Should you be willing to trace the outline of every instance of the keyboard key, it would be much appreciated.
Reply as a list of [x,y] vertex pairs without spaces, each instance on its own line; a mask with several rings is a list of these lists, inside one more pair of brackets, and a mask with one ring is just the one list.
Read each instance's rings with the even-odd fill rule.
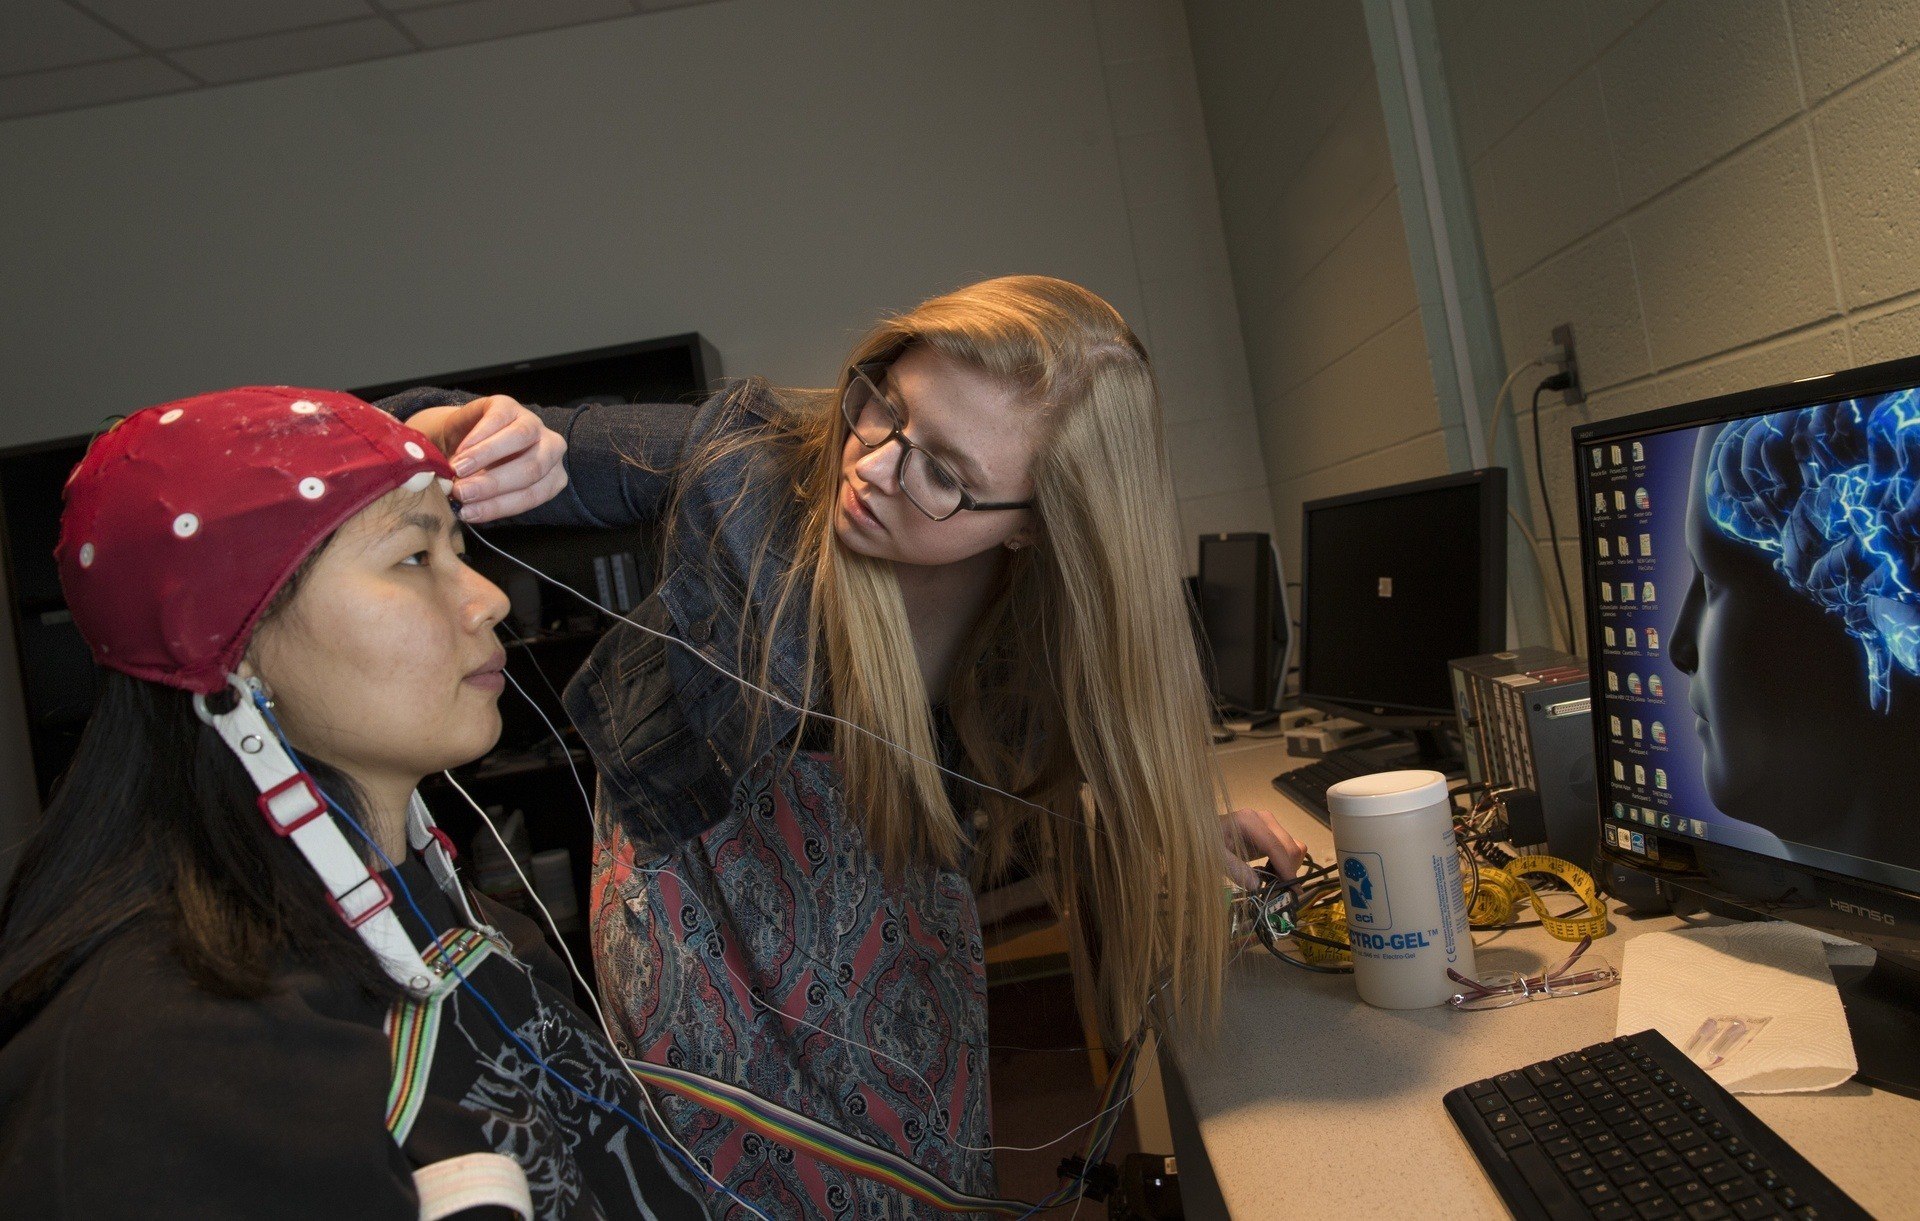
[[1583,1146],[1591,1153],[1596,1154],[1619,1146],[1619,1140],[1611,1134],[1603,1132],[1597,1135],[1585,1138],[1582,1142]]
[[1564,1173],[1593,1165],[1593,1160],[1588,1154],[1581,1150],[1577,1150],[1553,1158],[1554,1164]]
[[1596,1083],[1601,1080],[1600,1074],[1591,1067],[1584,1067],[1567,1074],[1567,1081],[1577,1088],[1585,1084]]
[[1517,1125],[1521,1122],[1518,1115],[1509,1109],[1502,1109],[1487,1113],[1484,1117],[1484,1121],[1489,1128],[1497,1130]]
[[1666,1198],[1660,1186],[1650,1178],[1643,1177],[1622,1185],[1622,1193],[1626,1200],[1636,1205],[1655,1198]]
[[1679,1208],[1669,1200],[1664,1198],[1657,1198],[1638,1205],[1636,1210],[1643,1221],[1659,1221],[1681,1215]]
[[1465,1093],[1470,1097],[1476,1098],[1493,1094],[1498,1094],[1498,1088],[1491,1080],[1482,1080],[1470,1083],[1464,1087]]
[[1558,1111],[1563,1121],[1571,1125],[1597,1118],[1596,1113],[1588,1106],[1583,1103],[1576,1102],[1572,1105]]
[[1535,1093],[1532,1083],[1527,1081],[1523,1073],[1516,1071],[1499,1074],[1493,1079],[1502,1094],[1511,1100],[1517,1100]]
[[1559,1081],[1561,1074],[1549,1064],[1544,1062],[1528,1067],[1524,1072],[1525,1076],[1537,1087],[1543,1086],[1552,1081]]
[[1694,1177],[1692,1171],[1685,1166],[1676,1164],[1663,1169],[1655,1173],[1656,1180],[1669,1189],[1693,1181]]
[[1619,1189],[1609,1182],[1600,1182],[1578,1191],[1579,1198],[1591,1208],[1606,1202],[1610,1202],[1621,1198]]
[[1739,1168],[1730,1162],[1722,1160],[1703,1165],[1691,1162],[1699,1172],[1702,1179],[1711,1185],[1716,1185],[1735,1180],[1744,1181],[1744,1177]]
[[1654,1151],[1665,1147],[1665,1141],[1656,1134],[1648,1133],[1625,1140],[1624,1144],[1627,1149],[1636,1156],[1643,1157]]
[[1731,1217],[1732,1213],[1718,1200],[1708,1200],[1687,1207],[1686,1214],[1693,1221],[1718,1221],[1718,1219]]
[[1735,1202],[1732,1207],[1735,1215],[1745,1221],[1759,1221],[1759,1219],[1776,1217],[1779,1215],[1768,1200],[1758,1195]]
[[1722,1199],[1730,1204],[1740,1200],[1759,1195],[1759,1190],[1745,1176],[1734,1179],[1715,1183],[1715,1191]]
[[1475,1108],[1482,1114],[1487,1114],[1493,1111],[1505,1109],[1507,1100],[1496,1091],[1495,1092],[1478,1096],[1473,1099]]
[[1556,1117],[1552,1112],[1542,1108],[1521,1111],[1521,1118],[1523,1123],[1530,1128],[1538,1128],[1556,1122]]
[[1499,1130],[1496,1134],[1497,1139],[1502,1147],[1510,1150],[1518,1146],[1531,1143],[1533,1139],[1526,1128],[1522,1126],[1514,1126]]
[[1704,1143],[1685,1151],[1682,1155],[1687,1164],[1703,1174],[1706,1168],[1716,1165],[1727,1165],[1734,1173],[1738,1173],[1714,1145]]
[[1704,1125],[1706,1133],[1711,1140],[1722,1142],[1732,1138],[1732,1132],[1721,1123],[1714,1121]]
[[1659,1148],[1641,1157],[1641,1164],[1650,1172],[1656,1172],[1678,1163],[1680,1159],[1678,1154],[1669,1149]]
[[1692,1132],[1692,1126],[1684,1117],[1676,1114],[1671,1114],[1652,1122],[1653,1130],[1663,1136],[1672,1137],[1683,1132]]
[[1706,1201],[1711,1201],[1717,1204],[1718,1200],[1713,1200],[1711,1191],[1706,1185],[1696,1180],[1669,1185],[1669,1196],[1684,1208],[1689,1208],[1694,1204]]
[[1563,1174],[1563,1178],[1577,1191],[1604,1183],[1611,1185],[1604,1174],[1596,1167],[1588,1165]]
[[1675,1150],[1683,1153],[1706,1143],[1706,1138],[1696,1130],[1689,1130],[1670,1137],[1668,1142]]
[[1623,1187],[1627,1184],[1647,1178],[1647,1172],[1637,1164],[1630,1160],[1627,1164],[1605,1170],[1609,1179],[1619,1186]]
[[1543,1126],[1534,1130],[1535,1137],[1543,1142],[1560,1138],[1569,1135],[1568,1129],[1562,1124],[1556,1121]]
[[1644,1121],[1634,1119],[1615,1127],[1615,1133],[1622,1141],[1629,1141],[1635,1138],[1649,1134],[1652,1130]]
[[1615,1200],[1601,1205],[1593,1209],[1590,1214],[1594,1221],[1630,1221],[1636,1215],[1630,1205],[1623,1201]]
[[1545,1140],[1541,1142],[1543,1149],[1548,1156],[1556,1157],[1581,1150],[1579,1144],[1567,1135],[1549,1140]]
[[1608,1132],[1608,1128],[1595,1118],[1589,1118],[1578,1122],[1570,1122],[1569,1126],[1574,1136],[1583,1140],[1587,1138],[1597,1136]]
[[1751,1153],[1750,1146],[1738,1136],[1730,1136],[1720,1141],[1722,1149],[1731,1157],[1738,1159]]
[[1626,1165],[1634,1164],[1634,1159],[1624,1148],[1614,1148],[1606,1150],[1595,1156],[1594,1160],[1597,1165],[1609,1170]]
[[1669,1101],[1662,1099],[1650,1105],[1641,1109],[1640,1114],[1645,1121],[1652,1123],[1679,1114],[1678,1109]]

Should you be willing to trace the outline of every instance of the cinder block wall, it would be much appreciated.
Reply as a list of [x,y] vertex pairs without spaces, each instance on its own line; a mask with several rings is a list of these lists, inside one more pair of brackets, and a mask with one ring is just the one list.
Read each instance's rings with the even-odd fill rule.
[[1547,469],[1570,570],[1577,544],[1564,540],[1574,519],[1568,433],[1571,425],[1920,351],[1920,5],[1910,0],[1438,0],[1442,53],[1472,174],[1479,220],[1507,358],[1516,365],[1544,346],[1555,323],[1572,321],[1590,401],[1578,410],[1544,399]]
[[1444,473],[1448,468],[1361,5],[1352,0],[1187,0],[1187,14],[1260,436],[1284,561],[1292,578],[1299,576],[1300,504],[1316,497]]

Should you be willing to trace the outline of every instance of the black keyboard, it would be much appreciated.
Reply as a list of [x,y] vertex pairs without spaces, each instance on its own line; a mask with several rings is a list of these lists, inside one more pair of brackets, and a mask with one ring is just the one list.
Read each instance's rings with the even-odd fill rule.
[[1356,749],[1339,751],[1299,768],[1273,776],[1272,785],[1323,823],[1331,823],[1326,797],[1328,789],[1339,781],[1381,770],[1382,765],[1378,758],[1370,753]]
[[1647,1219],[1868,1218],[1860,1207],[1655,1030],[1649,1029],[1473,1083],[1445,1094],[1445,1106],[1510,1210],[1523,1221],[1541,1218]]

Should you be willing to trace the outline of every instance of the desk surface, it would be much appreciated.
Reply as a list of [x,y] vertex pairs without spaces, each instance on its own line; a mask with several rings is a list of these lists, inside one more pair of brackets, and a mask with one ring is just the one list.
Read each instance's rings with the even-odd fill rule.
[[[1375,1010],[1357,1000],[1351,977],[1297,971],[1254,947],[1238,961],[1228,988],[1219,1042],[1213,1048],[1174,1047],[1167,1076],[1184,1180],[1199,1189],[1187,1215],[1207,1216],[1206,1166],[1192,1165],[1201,1146],[1223,1205],[1234,1218],[1295,1217],[1323,1212],[1335,1201],[1340,1216],[1418,1215],[1433,1218],[1502,1216],[1503,1206],[1441,1105],[1442,1094],[1456,1086],[1613,1037],[1619,989],[1483,1012]],[[1825,1093],[1738,1098],[1877,1218],[1920,1217],[1920,1102],[1851,1083]],[[1297,765],[1275,741],[1239,741],[1219,748],[1233,804],[1268,808],[1323,861],[1332,858],[1330,831],[1271,787],[1272,775]],[[1480,936],[1476,958],[1481,969],[1539,969],[1564,956],[1565,947],[1535,928]],[[1587,952],[1619,967],[1623,942],[1642,932],[1678,927],[1671,916],[1630,921],[1615,914],[1615,931]]]

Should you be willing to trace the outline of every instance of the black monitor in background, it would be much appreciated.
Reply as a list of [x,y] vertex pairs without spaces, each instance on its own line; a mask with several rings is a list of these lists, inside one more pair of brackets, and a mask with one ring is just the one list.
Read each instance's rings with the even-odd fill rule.
[[1252,532],[1200,536],[1196,600],[1203,656],[1216,709],[1224,716],[1250,717],[1255,726],[1271,723],[1277,716],[1290,657],[1291,631],[1279,558],[1268,533]]
[[1499,650],[1506,644],[1506,474],[1503,468],[1490,468],[1311,501],[1303,506],[1300,702],[1383,729],[1416,731],[1428,755],[1436,754],[1434,734],[1449,729],[1454,717],[1448,662]]
[[1920,481],[1920,357],[1578,427],[1574,435],[1603,857],[1689,893],[1868,944],[1879,960],[1864,978],[1836,970],[1863,1081],[1920,1097],[1920,780]]

